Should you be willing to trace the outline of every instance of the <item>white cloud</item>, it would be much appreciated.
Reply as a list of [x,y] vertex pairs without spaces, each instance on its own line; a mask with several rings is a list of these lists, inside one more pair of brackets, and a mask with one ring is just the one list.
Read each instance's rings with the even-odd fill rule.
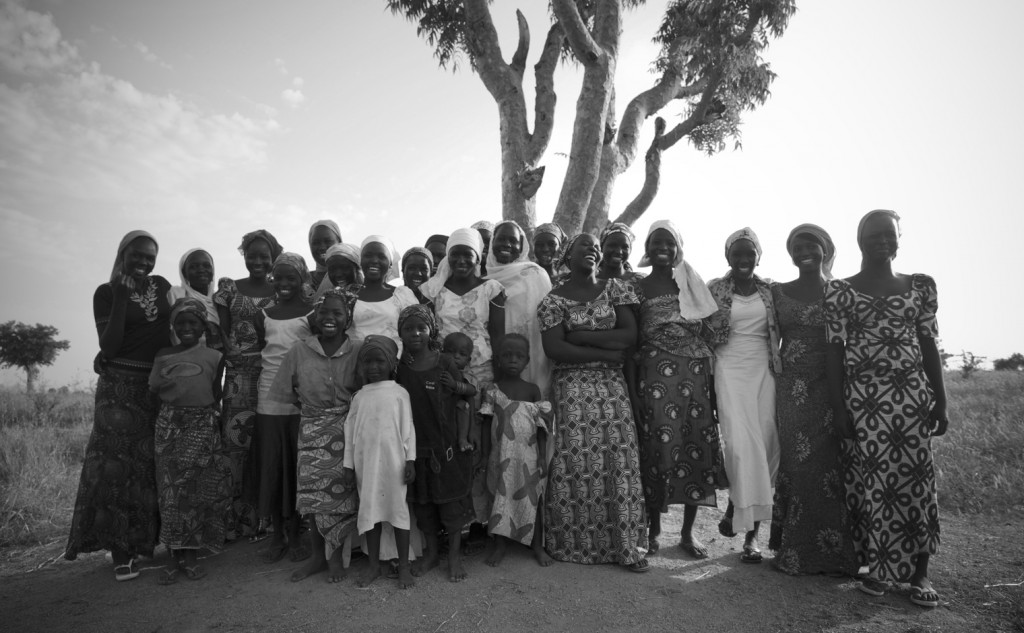
[[276,69],[282,74],[287,76],[289,73],[286,64],[283,59],[279,58],[275,58],[273,62]]
[[24,75],[38,75],[54,70],[72,67],[80,64],[77,48],[61,38],[60,32],[54,24],[52,15],[32,11],[12,2],[4,2],[0,7],[0,64],[5,70]]
[[298,108],[301,104],[305,102],[306,98],[301,89],[305,81],[300,77],[293,78],[293,87],[284,90],[281,95],[282,99],[290,106],[293,108]]
[[172,70],[174,68],[159,57],[147,46],[143,42],[135,41],[134,48],[141,53],[143,57],[146,61],[157,65],[168,70]]

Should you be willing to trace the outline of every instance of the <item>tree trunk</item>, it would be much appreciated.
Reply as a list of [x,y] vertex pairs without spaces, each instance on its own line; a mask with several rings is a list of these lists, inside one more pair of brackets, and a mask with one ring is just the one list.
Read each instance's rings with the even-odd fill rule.
[[26,393],[30,394],[34,393],[36,380],[39,374],[39,370],[37,366],[24,367],[27,376],[26,385]]
[[520,90],[518,99],[510,97],[499,103],[499,120],[501,152],[502,219],[513,220],[523,227],[532,227],[536,224],[535,195],[526,197],[521,186],[534,167],[526,158],[526,141],[528,137],[526,122],[526,106]]

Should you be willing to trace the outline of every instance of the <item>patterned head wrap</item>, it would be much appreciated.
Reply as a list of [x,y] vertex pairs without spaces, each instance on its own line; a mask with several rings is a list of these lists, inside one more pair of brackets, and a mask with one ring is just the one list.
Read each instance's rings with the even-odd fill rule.
[[385,276],[385,281],[390,281],[399,277],[399,272],[395,264],[400,261],[397,250],[391,240],[382,235],[369,235],[362,241],[360,249],[364,249],[370,244],[375,243],[382,246],[388,258],[388,270]]
[[[688,320],[697,320],[705,318],[716,312],[718,308],[713,296],[702,278],[683,257],[683,240],[676,226],[669,220],[661,220],[654,222],[650,227],[645,242],[645,252],[654,232],[659,229],[667,231],[672,235],[677,245],[675,257],[672,262],[672,277],[679,289],[679,307],[681,316]],[[646,251],[639,264],[640,267],[647,267],[652,265]]]
[[410,319],[416,318],[421,320],[429,327],[428,348],[432,350],[440,349],[439,330],[436,318],[433,311],[425,305],[419,304],[414,304],[403,309],[398,320],[398,330],[401,332],[403,325]]
[[126,234],[119,243],[110,278],[110,282],[113,282],[124,275],[123,262],[124,252],[133,241],[140,238],[147,238],[153,241],[159,251],[157,240],[148,232],[141,230],[135,230]]
[[623,234],[631,246],[635,239],[635,235],[629,226],[623,223],[615,222],[610,224],[601,231],[599,241],[602,248],[603,248],[605,242],[612,234]]
[[238,249],[239,253],[244,256],[247,249],[255,240],[260,239],[264,240],[269,245],[271,258],[272,262],[283,253],[283,248],[271,233],[263,229],[259,229],[245,234]]
[[862,248],[862,243],[864,228],[869,219],[878,215],[884,215],[892,218],[896,222],[898,234],[900,227],[899,225],[901,218],[895,211],[882,209],[878,209],[869,212],[863,216],[859,222],[857,232],[857,238],[858,246]]
[[411,247],[402,255],[400,269],[404,271],[404,269],[409,258],[414,255],[420,255],[426,258],[429,267],[433,267],[433,255],[426,247]]
[[725,254],[727,261],[730,248],[737,240],[745,239],[752,242],[757,256],[755,264],[759,263],[762,252],[761,246],[757,236],[750,227],[745,227],[733,233],[727,239],[725,245]]
[[429,237],[424,243],[424,247],[426,247],[433,243],[447,244],[449,237],[448,235],[438,234],[434,234]]
[[357,374],[359,379],[362,384],[366,384],[365,379],[365,374],[362,367],[364,359],[371,350],[379,350],[383,352],[389,368],[389,376],[393,376],[398,364],[398,346],[391,338],[381,335],[369,335],[364,339],[357,356]]
[[493,234],[495,227],[494,223],[486,220],[482,220],[472,224],[470,228],[478,230],[485,230],[490,232]]
[[325,289],[322,293],[318,293],[313,305],[314,310],[318,310],[328,298],[337,298],[342,300],[345,305],[347,313],[349,325],[351,325],[353,311],[359,294],[350,287],[333,287]]
[[206,306],[200,301],[190,297],[183,297],[176,300],[171,307],[170,315],[169,319],[173,333],[173,326],[178,315],[185,313],[193,314],[203,322],[204,326],[208,325],[207,310]]
[[273,261],[272,271],[278,267],[284,265],[292,267],[299,275],[303,288],[303,294],[307,299],[312,296],[313,292],[311,285],[312,281],[310,273],[303,257],[295,253],[289,252],[283,252]]
[[[445,250],[446,255],[438,265],[435,275],[419,287],[420,293],[431,300],[437,297],[452,273],[447,254],[453,248],[457,246],[466,246],[470,248],[476,253],[478,261],[483,250],[483,242],[478,230],[471,228],[461,228],[454,231],[448,239]],[[477,266],[476,275],[481,275],[480,265],[483,261],[479,261]]]
[[564,245],[568,237],[558,224],[551,222],[541,224],[536,227],[534,234],[535,239],[539,234],[549,234],[555,236],[559,241],[560,245]]
[[[581,233],[575,235],[568,240],[557,262],[558,266],[565,267],[568,271],[570,268],[569,264],[571,257],[571,253],[576,244],[582,237],[587,236],[594,237],[588,233]],[[598,265],[602,257],[600,250],[598,250]]]
[[836,248],[829,234],[822,228],[814,224],[806,223],[794,228],[790,233],[787,239],[786,246],[787,250],[791,257],[793,256],[793,243],[796,237],[801,236],[806,236],[811,238],[821,246],[823,250],[822,273],[828,280],[833,278],[831,270],[836,254]]

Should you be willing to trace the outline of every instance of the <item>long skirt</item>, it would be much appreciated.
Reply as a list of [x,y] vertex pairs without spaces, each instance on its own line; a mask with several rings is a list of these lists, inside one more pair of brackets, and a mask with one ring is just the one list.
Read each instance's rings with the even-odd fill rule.
[[132,556],[139,554],[151,556],[160,530],[154,466],[154,423],[158,413],[159,401],[149,390],[147,373],[126,371],[107,367],[99,376],[96,386],[94,424],[87,446],[65,556],[69,560],[74,560],[78,553],[105,550],[118,550]]
[[325,540],[325,553],[328,558],[342,545],[347,537],[356,534],[358,503],[357,488],[353,485],[346,486],[342,481],[345,446],[344,427],[348,409],[347,405],[326,410],[303,404],[298,441],[297,509],[300,515],[312,514],[317,529]]
[[641,418],[638,422],[640,459],[647,511],[665,512],[670,504],[717,506],[716,489],[725,484],[724,465],[718,425],[714,417],[710,385],[711,363],[709,358],[688,358],[669,353],[652,345],[644,345],[641,349],[642,361],[639,367],[639,387]]
[[274,415],[258,414],[256,421],[256,437],[257,463],[260,470],[259,510],[260,516],[268,517],[278,513],[287,519],[296,513],[298,436],[300,423],[300,415]]
[[226,363],[224,405],[221,423],[222,438],[224,449],[230,461],[233,485],[231,500],[225,512],[225,524],[228,540],[254,534],[257,529],[257,513],[259,482],[259,474],[253,454],[252,444],[255,433],[255,414],[258,390],[258,382],[261,369],[261,356],[257,353],[230,358]]
[[570,369],[555,371],[553,377],[558,419],[554,436],[555,453],[551,466],[545,502],[546,514],[546,550],[557,560],[587,564],[608,563],[633,564],[644,558],[639,549],[647,544],[646,518],[632,411],[622,372],[616,369]]
[[196,549],[207,546],[219,546],[224,542],[225,534],[224,514],[231,501],[232,485],[230,461],[222,446],[217,413],[213,407],[179,407],[165,404],[161,409],[155,427],[155,458],[161,520],[160,541],[171,549]]

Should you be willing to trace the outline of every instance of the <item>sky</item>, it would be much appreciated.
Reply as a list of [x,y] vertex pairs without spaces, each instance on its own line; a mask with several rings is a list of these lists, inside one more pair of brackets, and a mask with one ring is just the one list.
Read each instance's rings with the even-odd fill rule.
[[[305,232],[315,219],[333,218],[351,243],[376,232],[389,236],[401,250],[481,219],[500,220],[498,119],[495,104],[465,59],[457,72],[441,69],[414,26],[375,1],[156,0],[0,0],[0,262],[4,270],[0,319],[55,325],[72,346],[41,374],[45,386],[86,386],[94,380],[90,362],[99,348],[90,305],[96,286],[108,279],[118,241],[129,229],[148,229],[161,244],[155,272],[177,284],[180,254],[196,246],[212,252],[218,276],[246,276],[237,247],[243,233],[266,227],[289,249],[309,258]],[[1024,127],[1021,123],[1024,4],[1016,0],[801,2],[783,37],[773,41],[764,55],[778,76],[767,104],[743,115],[742,149],[708,156],[681,142],[663,154],[661,191],[634,229],[642,239],[652,221],[669,217],[682,229],[685,256],[707,280],[725,272],[724,239],[734,230],[750,225],[765,247],[758,273],[783,282],[796,276],[784,239],[795,225],[811,221],[828,229],[837,245],[836,276],[850,276],[860,268],[855,236],[858,219],[872,208],[896,209],[903,218],[898,271],[930,273],[938,281],[940,336],[947,352],[966,350],[992,359],[1024,351],[1024,292],[1003,280],[1024,232]],[[625,15],[615,88],[621,104],[656,81],[649,67],[657,52],[652,42],[666,2],[653,1]],[[537,199],[539,222],[551,219],[567,161],[580,71],[562,64],[555,75],[558,106],[553,139],[542,162],[548,169]],[[523,8],[534,36],[528,64],[535,64],[549,19],[540,0],[494,0],[492,10],[507,60],[516,46],[515,8]],[[638,162],[618,180],[611,208],[621,210],[642,186],[643,166]],[[675,103],[660,113],[672,124],[684,111]],[[0,382],[23,382],[23,374],[5,369]],[[654,120],[647,120],[641,146],[649,144]],[[532,77],[527,72],[528,103],[532,98]]]

